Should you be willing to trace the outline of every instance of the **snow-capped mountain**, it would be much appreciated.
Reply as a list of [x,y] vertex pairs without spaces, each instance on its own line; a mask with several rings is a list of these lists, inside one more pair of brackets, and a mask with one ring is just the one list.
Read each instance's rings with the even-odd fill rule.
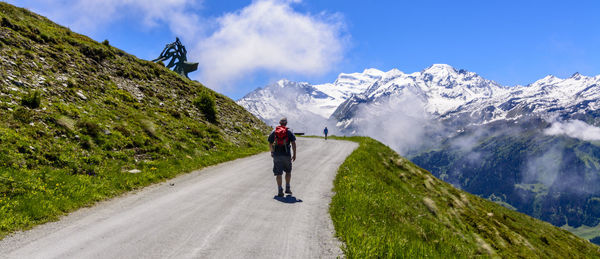
[[303,82],[294,82],[286,80],[281,80],[273,84],[255,90],[236,102],[270,125],[276,125],[280,118],[286,116],[291,125],[288,125],[297,131],[307,132],[315,134],[319,132],[326,123],[327,120],[339,105],[353,95],[364,92],[367,88],[382,77],[385,73],[376,69],[366,69],[362,73],[340,74],[335,82],[317,85],[313,85]]
[[332,115],[341,129],[351,133],[356,132],[355,120],[358,113],[363,110],[368,110],[370,106],[380,106],[384,103],[391,103],[405,102],[408,98],[418,101],[415,105],[421,105],[427,116],[444,121],[455,126],[465,126],[473,124],[483,124],[504,119],[514,120],[524,117],[536,116],[546,118],[553,116],[558,116],[563,119],[582,119],[588,121],[596,122],[597,112],[600,108],[600,76],[588,77],[576,74],[569,78],[563,80],[553,76],[548,76],[527,86],[516,86],[512,87],[502,86],[492,81],[484,79],[475,73],[462,70],[457,70],[448,65],[436,64],[422,71],[410,74],[406,74],[396,70],[389,71],[379,80],[372,85],[363,93],[348,98]]
[[475,73],[442,64],[435,64],[421,71],[407,74],[395,69],[385,72],[375,69],[366,69],[362,73],[340,74],[335,82],[317,85],[281,80],[274,84],[255,90],[238,101],[239,104],[272,126],[283,116],[293,118],[298,129],[309,132],[319,132],[327,119],[336,123],[340,130],[347,133],[357,133],[357,114],[372,118],[378,114],[369,114],[368,110],[376,110],[380,107],[387,109],[389,104],[411,103],[397,112],[412,113],[405,108],[417,108],[427,116],[458,126],[462,125],[483,124],[502,119],[514,120],[526,116],[540,116],[544,117],[557,116],[563,119],[580,119],[596,124],[600,122],[597,115],[600,108],[600,76],[588,77],[577,73],[566,79],[561,79],[554,76],[547,76],[527,86],[502,86],[493,81],[483,78]]
[[584,76],[577,73],[568,78],[562,79],[549,75],[527,86],[516,86],[511,88],[507,91],[486,100],[463,107],[445,115],[447,117],[455,116],[458,114],[468,115],[473,119],[478,119],[487,122],[494,120],[505,119],[517,119],[521,117],[536,116],[544,118],[548,118],[552,116],[557,116],[563,119],[578,119],[590,122],[596,125],[599,121],[596,120],[600,106],[600,76],[590,77]]
[[[332,118],[338,121],[338,126],[342,129],[347,131],[352,128],[353,121],[359,111],[368,106],[380,106],[386,103],[412,102],[411,107],[419,106],[429,116],[437,117],[450,112],[455,111],[466,104],[475,103],[486,100],[510,91],[508,87],[503,87],[492,81],[485,79],[474,73],[463,70],[457,70],[448,65],[440,64],[435,64],[423,71],[407,74],[395,69],[388,72],[379,80],[370,86],[367,90],[360,94],[354,95],[341,104],[336,111],[332,114]],[[397,112],[407,112],[405,108]]]

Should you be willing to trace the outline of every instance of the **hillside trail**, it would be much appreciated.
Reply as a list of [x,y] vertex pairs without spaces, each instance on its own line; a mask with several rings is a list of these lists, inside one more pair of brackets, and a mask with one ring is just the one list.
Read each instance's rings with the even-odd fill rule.
[[282,198],[276,197],[277,189],[272,170],[272,160],[268,152],[228,162],[193,172],[96,205],[73,212],[58,221],[38,226],[28,231],[16,233],[0,241],[0,258],[327,258],[335,258],[342,255],[339,242],[334,238],[334,230],[328,211],[332,193],[333,181],[338,168],[345,159],[358,145],[354,142],[305,138],[298,138],[298,157],[293,164],[292,181],[293,196]]

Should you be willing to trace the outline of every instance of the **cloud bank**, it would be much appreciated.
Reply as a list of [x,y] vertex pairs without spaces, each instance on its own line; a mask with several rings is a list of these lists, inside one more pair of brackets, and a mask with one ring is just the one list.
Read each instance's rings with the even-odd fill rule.
[[[330,71],[342,58],[346,39],[345,27],[339,14],[321,14],[300,13],[291,7],[300,0],[257,0],[242,9],[214,18],[202,17],[199,12],[202,8],[203,0],[77,0],[73,1],[61,0],[26,0],[24,1],[9,1],[14,4],[27,7],[79,32],[90,34],[101,28],[113,26],[119,22],[131,23],[132,28],[139,26],[141,30],[147,30],[166,25],[172,33],[188,43],[188,60],[199,61],[199,76],[194,77],[209,87],[218,90],[228,89],[241,80],[257,72],[265,73],[272,76],[292,75],[318,76]],[[195,45],[188,42],[197,42]]]
[[416,96],[408,93],[400,96],[393,96],[386,99],[379,103],[374,103],[362,106],[357,112],[352,126],[356,129],[356,135],[370,136],[388,145],[400,154],[405,156],[411,153],[422,149],[436,143],[436,139],[432,137],[434,132],[440,132],[441,126],[434,120],[432,120],[425,110],[425,103]]
[[578,120],[571,120],[566,122],[553,122],[551,126],[545,130],[544,129],[544,134],[549,135],[566,135],[570,137],[575,138],[586,141],[596,141],[600,140],[600,128],[588,124],[582,121]]

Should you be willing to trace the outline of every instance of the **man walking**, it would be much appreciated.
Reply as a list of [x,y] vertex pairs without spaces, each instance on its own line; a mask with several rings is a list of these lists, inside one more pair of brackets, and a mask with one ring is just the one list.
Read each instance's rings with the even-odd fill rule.
[[325,137],[325,140],[327,140],[328,131],[327,127],[325,127],[323,132]]
[[[296,138],[292,131],[286,127],[287,123],[287,118],[283,117],[279,122],[281,126],[277,126],[275,130],[269,135],[268,140],[270,149],[274,164],[273,172],[276,177],[278,188],[278,196],[283,198],[284,194],[282,186],[282,175],[285,170],[286,176],[285,174],[286,186],[285,193],[292,194],[290,187],[291,174],[292,168],[292,161],[295,161],[296,157]],[[290,143],[291,145],[291,151],[290,148]]]

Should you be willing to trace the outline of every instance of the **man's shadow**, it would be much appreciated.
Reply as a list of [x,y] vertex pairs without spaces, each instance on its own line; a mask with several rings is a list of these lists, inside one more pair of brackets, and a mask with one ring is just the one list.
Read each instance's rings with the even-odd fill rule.
[[280,197],[276,195],[276,196],[272,197],[276,200],[285,203],[291,203],[289,204],[304,202],[300,199],[297,199],[297,198],[291,195],[287,195],[284,197]]

